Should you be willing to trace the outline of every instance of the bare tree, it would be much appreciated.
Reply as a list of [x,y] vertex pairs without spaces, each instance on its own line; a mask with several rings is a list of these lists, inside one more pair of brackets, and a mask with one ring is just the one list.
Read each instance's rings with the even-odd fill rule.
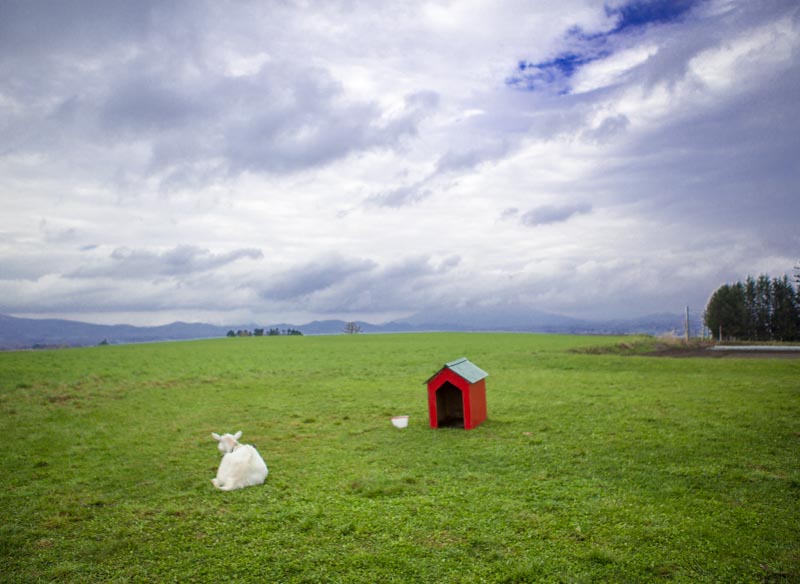
[[357,334],[361,332],[361,328],[359,324],[353,321],[352,321],[345,324],[344,331],[347,334]]

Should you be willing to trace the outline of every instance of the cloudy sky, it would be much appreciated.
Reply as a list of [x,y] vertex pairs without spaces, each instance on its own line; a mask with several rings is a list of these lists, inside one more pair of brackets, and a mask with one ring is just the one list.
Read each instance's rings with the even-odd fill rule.
[[0,312],[19,316],[60,317],[103,323],[161,324],[178,320],[230,323],[306,322],[316,318],[357,318],[376,323],[445,307],[541,310],[597,319],[702,308],[717,285],[753,274],[790,274],[800,255],[800,11],[796,0],[614,0],[312,1],[0,0]]

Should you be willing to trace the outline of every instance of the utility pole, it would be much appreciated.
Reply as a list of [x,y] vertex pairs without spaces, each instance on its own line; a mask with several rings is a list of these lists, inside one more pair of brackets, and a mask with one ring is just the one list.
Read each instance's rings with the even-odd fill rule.
[[689,328],[689,307],[687,304],[686,308],[684,326],[684,339],[687,346],[689,342],[690,333]]

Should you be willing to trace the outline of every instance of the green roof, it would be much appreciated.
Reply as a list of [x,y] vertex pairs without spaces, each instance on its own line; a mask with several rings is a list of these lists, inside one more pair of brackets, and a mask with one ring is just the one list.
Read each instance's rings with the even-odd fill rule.
[[429,381],[435,377],[442,369],[447,368],[451,370],[458,375],[470,383],[475,383],[488,376],[488,373],[484,371],[470,361],[465,356],[447,363],[433,376],[427,381]]

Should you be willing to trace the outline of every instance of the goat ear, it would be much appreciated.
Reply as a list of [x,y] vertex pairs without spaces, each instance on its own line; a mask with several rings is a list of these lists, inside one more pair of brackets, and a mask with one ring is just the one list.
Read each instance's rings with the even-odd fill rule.
[[234,435],[234,439],[237,440],[239,440],[240,439],[242,435],[242,431],[240,430]]
[[218,441],[222,440],[221,439],[221,436],[216,433],[212,432],[211,434],[214,439]]

